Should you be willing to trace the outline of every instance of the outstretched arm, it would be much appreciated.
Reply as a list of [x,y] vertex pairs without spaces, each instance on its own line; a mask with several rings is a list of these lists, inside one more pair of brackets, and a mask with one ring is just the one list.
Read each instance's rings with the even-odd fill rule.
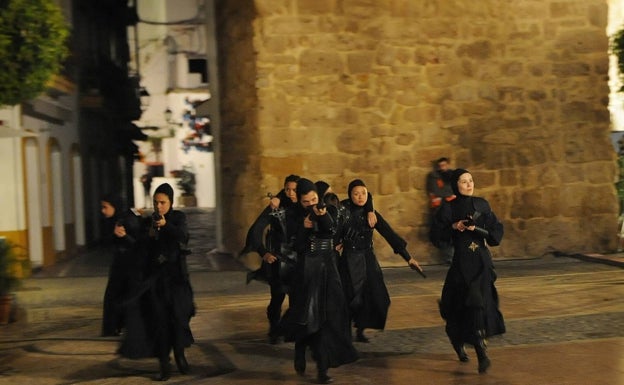
[[374,210],[373,203],[373,199],[372,195],[369,191],[368,194],[368,198],[366,202],[364,208],[366,209],[363,211],[367,212],[367,219],[368,223],[371,228],[374,228],[377,222],[377,217]]

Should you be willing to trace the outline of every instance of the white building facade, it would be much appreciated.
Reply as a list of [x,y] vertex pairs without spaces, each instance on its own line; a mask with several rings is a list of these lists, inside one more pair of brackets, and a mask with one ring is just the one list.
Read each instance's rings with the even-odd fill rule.
[[[134,164],[134,199],[136,207],[151,207],[149,197],[160,183],[169,182],[174,188],[176,197],[180,197],[183,192],[172,172],[184,170],[194,173],[196,182],[195,203],[198,207],[212,208],[216,207],[214,137],[212,133],[210,116],[196,116],[195,107],[211,98],[209,87],[206,45],[207,37],[205,18],[207,4],[196,0],[164,1],[158,3],[146,0],[140,0],[136,2],[139,18],[136,29],[129,30],[131,50],[134,55],[133,64],[150,96],[150,101],[140,120],[135,122],[151,138],[146,142],[138,142],[142,158]],[[150,190],[147,195],[139,178],[149,171],[154,173]],[[179,207],[187,205],[188,201],[178,200],[173,204]]]
[[62,77],[57,77],[46,94],[21,105],[1,108],[2,134],[0,138],[0,178],[4,181],[0,186],[0,194],[5,198],[3,214],[0,218],[0,234],[25,250],[34,269],[54,264],[57,260],[85,245],[85,232],[82,172],[79,138],[75,114],[77,102],[73,84]]

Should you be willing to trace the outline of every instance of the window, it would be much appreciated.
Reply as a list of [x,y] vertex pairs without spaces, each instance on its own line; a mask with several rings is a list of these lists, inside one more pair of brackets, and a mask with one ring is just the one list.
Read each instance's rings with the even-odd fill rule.
[[189,58],[188,63],[189,73],[197,73],[201,75],[201,83],[206,84],[208,83],[207,60],[204,58]]

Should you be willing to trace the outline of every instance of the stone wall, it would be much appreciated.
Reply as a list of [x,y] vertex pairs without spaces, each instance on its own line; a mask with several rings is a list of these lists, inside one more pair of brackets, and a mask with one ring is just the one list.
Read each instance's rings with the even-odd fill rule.
[[[615,248],[618,206],[613,184],[616,173],[615,154],[609,141],[608,86],[608,40],[605,34],[608,7],[603,0],[529,0],[512,2],[496,0],[230,0],[219,3],[219,36],[223,92],[222,163],[225,244],[232,253],[241,249],[247,228],[267,202],[263,195],[280,190],[284,176],[292,173],[329,182],[341,197],[346,197],[346,186],[353,178],[363,178],[373,195],[376,208],[408,242],[408,248],[420,261],[438,262],[440,257],[427,241],[427,203],[424,180],[434,158],[450,156],[454,166],[470,169],[476,181],[476,194],[487,198],[507,229],[502,245],[493,249],[496,258],[534,257],[557,250],[564,252],[605,252]],[[403,264],[380,237],[375,244],[384,265]]]

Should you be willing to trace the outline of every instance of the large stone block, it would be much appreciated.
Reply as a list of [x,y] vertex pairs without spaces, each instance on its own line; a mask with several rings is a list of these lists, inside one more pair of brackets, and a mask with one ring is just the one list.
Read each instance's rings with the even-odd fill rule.
[[487,41],[480,41],[468,44],[464,44],[460,45],[457,51],[457,54],[459,57],[466,56],[472,59],[483,60],[489,59],[492,54],[492,46],[491,42],[486,40]]
[[559,34],[555,43],[555,48],[557,49],[568,50],[574,53],[580,54],[595,53],[604,53],[608,52],[608,40],[603,29],[597,28],[588,29],[575,29],[566,31]]
[[337,141],[336,146],[338,150],[346,153],[357,154],[361,154],[363,150],[367,149],[369,141],[366,134],[367,130],[363,130],[359,128],[354,128],[352,129],[346,129],[341,132],[339,136]]
[[614,193],[615,189],[612,183],[599,185],[589,185],[585,187],[585,193],[582,194],[581,209],[580,215],[584,217],[593,216],[598,216],[616,212],[618,211],[619,203]]
[[349,101],[349,100],[356,95],[356,91],[352,89],[348,86],[341,82],[335,82],[328,84],[328,92],[329,100],[333,102],[338,102],[345,103]]
[[263,49],[261,53],[262,55],[266,55],[266,58],[269,60],[276,54],[284,53],[289,46],[289,37],[282,35],[275,36],[263,36],[262,43]]
[[347,68],[348,72],[352,74],[363,73],[371,73],[372,67],[374,60],[374,52],[354,52],[347,54]]
[[298,16],[287,15],[283,16],[274,16],[260,20],[263,32],[268,35],[295,35],[293,36],[315,33],[318,28],[318,18],[311,16]]
[[273,15],[282,15],[290,13],[290,6],[291,0],[253,0],[256,12],[263,17],[267,17]]
[[301,157],[295,156],[289,157],[260,157],[260,170],[261,172],[284,177],[291,174],[296,174],[303,169],[303,162]]
[[409,108],[406,108],[403,114],[403,120],[407,122],[412,122],[417,123],[428,122],[437,120],[440,115],[440,107],[433,105],[421,105],[421,106]]
[[344,70],[344,63],[339,53],[332,51],[310,50],[306,50],[301,53],[299,64],[300,68],[300,74],[305,76],[324,75],[332,75],[330,74],[340,75]]
[[308,172],[312,175],[328,175],[326,174],[337,175],[343,173],[346,165],[349,161],[349,157],[345,154],[337,153],[315,153],[309,157],[307,168]]
[[426,69],[427,82],[430,87],[437,88],[449,87],[458,84],[459,74],[457,70],[454,66],[446,64],[435,65],[427,66]]
[[296,0],[296,6],[299,14],[323,14],[330,13],[336,10],[336,0]]
[[380,183],[379,188],[380,194],[387,195],[395,193],[397,190],[397,176],[395,172],[388,172],[382,173],[379,177]]
[[544,205],[543,206],[542,192],[540,189],[534,188],[529,190],[521,190],[515,191],[512,195],[512,205],[510,214],[512,218],[529,219],[542,217]]
[[503,169],[499,171],[499,182],[501,187],[512,187],[517,186],[519,181],[518,174],[519,171],[515,169]]
[[566,63],[557,63],[553,64],[552,69],[552,74],[559,77],[565,77],[586,76],[590,73],[591,67],[589,63],[581,62],[570,62]]

